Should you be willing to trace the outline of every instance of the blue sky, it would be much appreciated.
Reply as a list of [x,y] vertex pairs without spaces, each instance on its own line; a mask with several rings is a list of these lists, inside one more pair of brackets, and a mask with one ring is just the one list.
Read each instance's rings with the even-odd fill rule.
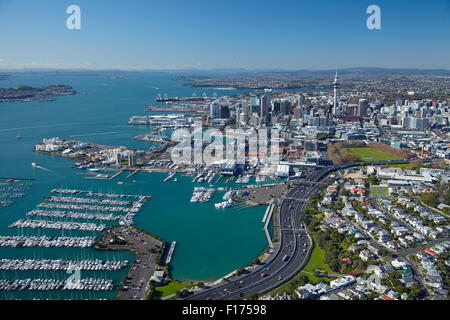
[[[368,1],[350,0],[277,0],[130,0],[126,1],[84,0],[0,0],[0,68],[46,67],[67,68],[177,69],[190,68],[211,69],[215,68],[280,69],[327,69],[336,67],[351,67],[450,68],[450,0],[415,1],[411,0]],[[66,7],[76,3],[81,9],[81,30],[67,30],[66,25]],[[381,8],[381,30],[369,30],[366,26],[366,8],[374,3]]]

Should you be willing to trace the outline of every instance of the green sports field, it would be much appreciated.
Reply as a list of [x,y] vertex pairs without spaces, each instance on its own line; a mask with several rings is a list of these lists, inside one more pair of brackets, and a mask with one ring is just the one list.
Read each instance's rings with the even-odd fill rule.
[[365,147],[361,147],[359,148],[346,148],[346,150],[359,157],[361,161],[370,161],[389,160],[400,160],[401,158],[382,152],[377,150],[373,148]]
[[371,188],[371,195],[374,197],[387,197],[389,196],[388,192],[388,188],[387,187],[377,186],[373,185]]

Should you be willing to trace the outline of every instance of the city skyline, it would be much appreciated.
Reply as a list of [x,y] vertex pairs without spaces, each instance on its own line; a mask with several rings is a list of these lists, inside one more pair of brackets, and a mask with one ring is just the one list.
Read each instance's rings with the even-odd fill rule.
[[[450,9],[448,1],[436,1],[429,3],[414,1],[378,1],[374,3],[366,1],[334,3],[330,1],[315,3],[303,1],[285,1],[282,6],[272,1],[230,1],[225,4],[214,2],[194,1],[187,6],[177,1],[170,1],[165,3],[136,1],[131,4],[109,3],[100,0],[93,3],[81,0],[24,4],[20,1],[0,1],[0,33],[3,44],[0,59],[0,69],[46,68],[55,69],[86,69],[163,70],[197,69],[296,70],[301,69],[320,70],[336,68],[363,67],[436,69],[450,69],[448,57],[450,46],[444,39],[450,25],[446,16]],[[79,5],[81,12],[81,30],[70,30],[65,26],[68,15],[65,10],[72,4]],[[365,24],[369,15],[365,11],[373,3],[381,8],[381,30],[369,30]]]

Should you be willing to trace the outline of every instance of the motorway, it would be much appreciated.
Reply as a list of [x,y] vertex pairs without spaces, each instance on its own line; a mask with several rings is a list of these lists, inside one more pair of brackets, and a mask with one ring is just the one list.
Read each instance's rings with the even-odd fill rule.
[[[263,263],[249,273],[240,276],[211,288],[200,291],[186,299],[201,300],[210,300],[233,299],[242,298],[255,293],[260,294],[275,289],[283,283],[293,277],[307,261],[309,253],[312,248],[312,242],[307,231],[300,220],[299,212],[305,208],[311,195],[317,192],[320,184],[304,184],[300,183],[295,185],[281,198],[279,210],[276,213],[276,226],[278,235],[274,250],[271,256]],[[334,171],[334,166],[311,172],[304,180],[311,182],[321,182],[326,177],[329,172]]]
[[300,180],[291,182],[295,185],[281,198],[279,208],[276,213],[275,223],[277,238],[273,252],[269,258],[249,273],[241,275],[218,285],[197,292],[185,299],[192,300],[211,300],[238,299],[254,294],[262,294],[274,290],[290,279],[301,270],[306,263],[312,248],[312,241],[307,230],[302,224],[300,220],[299,212],[307,206],[310,196],[317,192],[320,185],[330,173],[345,169],[362,165],[375,165],[388,164],[407,163],[411,160],[384,160],[380,161],[374,161],[356,162],[339,165],[318,168],[314,171],[308,173]]

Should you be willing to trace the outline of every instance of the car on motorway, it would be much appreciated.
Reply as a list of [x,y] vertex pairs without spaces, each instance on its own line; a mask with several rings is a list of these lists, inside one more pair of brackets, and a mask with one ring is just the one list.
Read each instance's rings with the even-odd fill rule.
[[268,275],[268,274],[264,272],[259,275],[262,277],[267,277]]

